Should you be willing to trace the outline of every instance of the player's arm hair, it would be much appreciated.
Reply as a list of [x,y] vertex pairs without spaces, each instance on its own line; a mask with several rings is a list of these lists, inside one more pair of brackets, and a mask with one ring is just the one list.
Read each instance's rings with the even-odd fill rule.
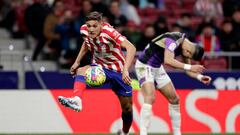
[[75,62],[80,64],[81,59],[82,61],[83,56],[85,56],[88,51],[88,48],[86,44],[85,43],[84,41],[83,43],[77,57],[75,61]]
[[135,57],[136,49],[134,45],[126,39],[121,43],[121,47],[126,48],[126,53],[127,51],[125,61],[124,70],[128,70],[129,68],[132,64],[134,57]]
[[175,54],[169,50],[167,49],[165,49],[164,54],[164,64],[166,64],[175,68],[181,69],[185,69],[184,66],[186,64],[179,61],[174,58],[175,56]]

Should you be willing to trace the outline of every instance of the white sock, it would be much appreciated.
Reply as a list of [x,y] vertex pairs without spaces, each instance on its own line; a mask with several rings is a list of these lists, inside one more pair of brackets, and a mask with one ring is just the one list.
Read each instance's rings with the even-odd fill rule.
[[82,99],[80,97],[76,96],[73,98],[75,101],[80,101]]
[[181,128],[180,130],[181,124],[181,119],[180,108],[179,104],[173,105],[174,104],[169,104],[169,109],[168,107],[169,111],[169,114],[171,119],[173,132],[173,135],[181,135]]
[[152,113],[152,105],[150,104],[144,103],[142,106],[140,114],[140,135],[147,135],[147,129],[148,129],[150,125],[150,121]]

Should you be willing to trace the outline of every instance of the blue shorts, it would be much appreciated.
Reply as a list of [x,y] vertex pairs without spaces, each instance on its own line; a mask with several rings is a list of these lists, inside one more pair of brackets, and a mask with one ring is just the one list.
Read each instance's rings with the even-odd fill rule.
[[102,69],[105,71],[106,77],[106,82],[104,83],[109,83],[116,95],[125,96],[132,96],[132,87],[129,85],[123,82],[122,77],[122,73],[117,72],[104,68]]

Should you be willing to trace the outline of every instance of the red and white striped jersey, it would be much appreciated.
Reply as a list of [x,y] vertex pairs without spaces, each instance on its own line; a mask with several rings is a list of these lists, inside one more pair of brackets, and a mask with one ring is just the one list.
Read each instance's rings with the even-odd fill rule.
[[86,24],[82,25],[80,29],[80,33],[86,36],[86,38],[84,38],[84,43],[86,44],[93,55],[92,63],[95,63],[100,65],[105,68],[119,72],[122,72],[124,64],[125,64],[125,60],[123,52],[122,52],[120,44],[125,40],[125,37],[123,36],[109,24],[107,23],[103,23],[102,29],[100,35],[94,39],[89,37]]

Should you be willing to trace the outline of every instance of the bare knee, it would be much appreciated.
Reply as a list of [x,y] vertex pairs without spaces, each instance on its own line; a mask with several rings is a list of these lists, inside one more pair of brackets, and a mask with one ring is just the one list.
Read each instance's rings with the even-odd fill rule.
[[156,99],[156,95],[153,93],[154,94],[146,95],[145,94],[144,101],[146,103],[153,104],[154,103]]
[[122,112],[125,114],[132,113],[132,103],[130,102],[126,103],[122,106]]
[[86,70],[90,67],[89,66],[89,65],[82,67],[81,67],[77,69],[77,75],[80,75],[85,76],[85,74]]
[[145,83],[143,86],[141,91],[142,91],[144,98],[144,103],[153,104],[155,101],[156,97],[155,92],[155,88],[153,83]]

